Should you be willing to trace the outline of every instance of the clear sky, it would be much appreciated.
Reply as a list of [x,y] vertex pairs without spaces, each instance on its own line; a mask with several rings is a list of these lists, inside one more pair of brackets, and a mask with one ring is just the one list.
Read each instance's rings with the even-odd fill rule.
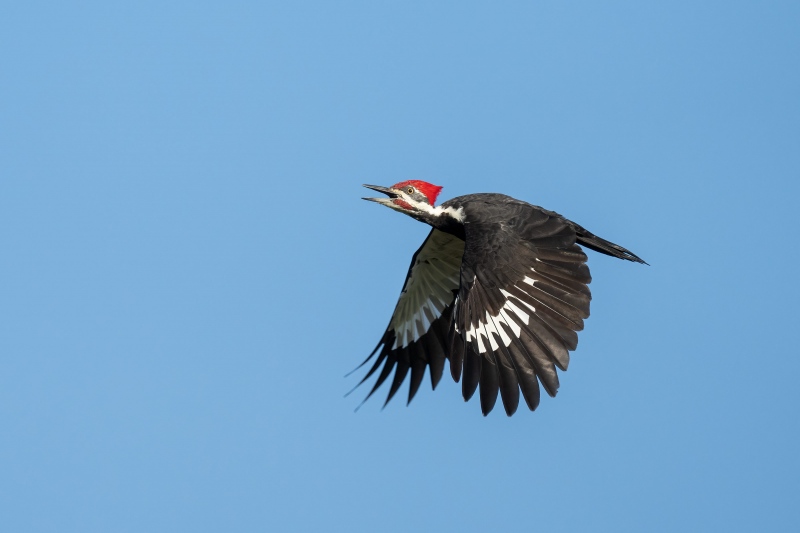
[[[800,5],[796,2],[47,2],[7,2],[0,10],[0,497],[2,530],[12,532],[304,531],[788,531],[800,529],[800,472],[797,207],[800,168]],[[593,310],[557,397],[507,419],[500,407],[485,418],[446,375],[435,393],[427,384],[408,408],[399,396],[381,411],[385,390],[353,414],[366,389],[342,398],[360,376],[343,377],[371,351],[387,324],[413,253],[429,231],[424,225],[363,200],[362,183],[388,184],[418,178],[445,186],[441,199],[474,192],[501,192],[552,209],[645,258],[650,268],[591,253]]]

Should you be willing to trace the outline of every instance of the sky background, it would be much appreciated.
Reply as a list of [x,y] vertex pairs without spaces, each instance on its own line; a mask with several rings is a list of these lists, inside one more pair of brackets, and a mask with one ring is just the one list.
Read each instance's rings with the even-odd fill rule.
[[[301,531],[787,531],[800,529],[800,474],[797,198],[800,185],[800,4],[793,2],[36,2],[5,3],[0,10],[0,487],[0,523],[9,532]],[[382,411],[386,389],[353,414],[366,389],[343,398],[361,374],[343,377],[370,353],[388,323],[411,257],[429,230],[424,225],[363,200],[362,183],[387,184],[418,178],[445,186],[441,199],[474,192],[501,192],[552,209],[645,258],[650,268],[591,253],[593,310],[557,397],[508,419],[499,407],[486,418],[446,375],[435,393],[426,384],[408,408],[401,394]]]

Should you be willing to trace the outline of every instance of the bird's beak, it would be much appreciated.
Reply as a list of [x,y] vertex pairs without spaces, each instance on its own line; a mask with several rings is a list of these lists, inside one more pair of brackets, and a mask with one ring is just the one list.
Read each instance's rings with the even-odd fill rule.
[[[363,184],[363,186],[369,189],[385,194],[391,198],[396,198],[400,195],[392,189],[380,186]],[[365,197],[364,200],[376,202],[385,205],[392,204],[391,200],[388,198],[373,198]]]

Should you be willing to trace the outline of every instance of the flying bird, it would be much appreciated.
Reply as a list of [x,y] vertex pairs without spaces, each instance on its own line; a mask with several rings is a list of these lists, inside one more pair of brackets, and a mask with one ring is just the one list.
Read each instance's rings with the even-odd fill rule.
[[590,307],[590,274],[582,247],[635,263],[647,263],[629,250],[599,237],[558,214],[502,194],[473,194],[457,197],[436,206],[435,202],[442,187],[413,179],[389,187],[363,185],[387,197],[366,198],[432,226],[427,238],[413,256],[400,297],[388,326],[377,347],[358,368],[377,356],[359,386],[381,369],[365,401],[394,373],[385,405],[394,397],[410,370],[409,403],[420,387],[427,367],[434,390],[442,377],[446,359],[455,382],[461,381],[463,398],[468,401],[479,388],[480,406],[485,417],[494,407],[499,394],[508,417],[518,409],[520,394],[532,412],[540,403],[540,385],[550,397],[556,396],[559,386],[558,370],[567,370],[570,351],[574,351]]

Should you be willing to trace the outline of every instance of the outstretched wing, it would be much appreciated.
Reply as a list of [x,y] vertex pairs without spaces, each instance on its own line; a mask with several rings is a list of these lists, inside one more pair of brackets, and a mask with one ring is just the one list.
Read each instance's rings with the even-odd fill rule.
[[586,256],[576,242],[576,226],[558,214],[509,198],[500,212],[493,214],[483,206],[481,216],[469,217],[461,276],[461,287],[455,305],[455,330],[464,343],[453,342],[450,358],[454,378],[461,372],[463,397],[468,400],[480,385],[481,409],[485,415],[494,407],[499,390],[507,415],[512,415],[518,407],[520,389],[530,411],[538,406],[540,398],[539,384],[553,397],[560,386],[556,368],[566,371],[569,361],[569,352],[577,347],[577,331],[583,330],[583,320],[588,317],[591,295],[588,286],[591,280]]
[[359,385],[368,379],[381,367],[381,372],[365,401],[384,383],[394,368],[394,375],[386,403],[395,395],[410,369],[411,375],[408,402],[414,397],[422,381],[426,366],[430,366],[431,384],[435,388],[442,376],[445,360],[449,353],[448,334],[451,328],[453,305],[459,286],[461,264],[464,251],[464,241],[434,228],[414,255],[398,302],[386,331],[373,352],[362,364],[366,363],[377,353],[377,358]]

